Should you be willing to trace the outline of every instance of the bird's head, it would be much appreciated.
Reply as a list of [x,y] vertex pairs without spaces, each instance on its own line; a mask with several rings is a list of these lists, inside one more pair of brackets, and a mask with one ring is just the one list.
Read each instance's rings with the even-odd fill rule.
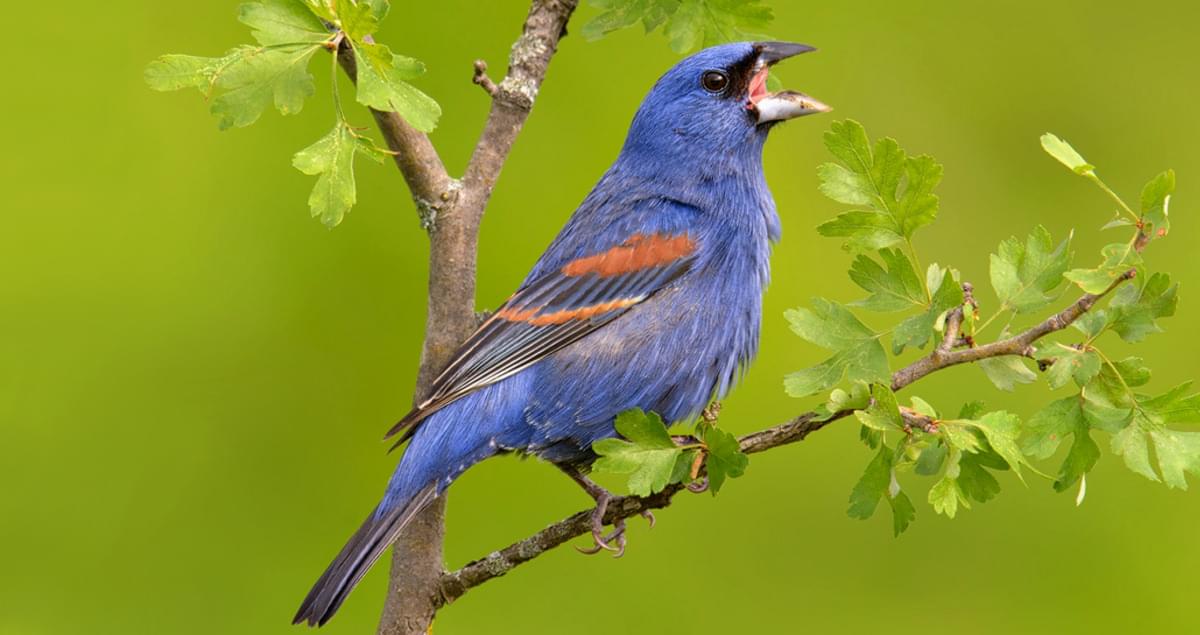
[[737,154],[760,147],[767,131],[777,123],[805,115],[830,111],[828,106],[802,93],[789,90],[768,92],[766,85],[770,67],[784,59],[815,50],[810,46],[784,42],[741,42],[707,48],[679,62],[661,77],[644,100],[635,117],[626,144],[626,152],[642,150],[673,155],[678,151],[692,156]]

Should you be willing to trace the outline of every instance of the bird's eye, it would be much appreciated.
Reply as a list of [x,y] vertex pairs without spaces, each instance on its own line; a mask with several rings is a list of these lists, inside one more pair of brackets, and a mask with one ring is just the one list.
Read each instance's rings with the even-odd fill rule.
[[729,80],[727,75],[719,71],[712,70],[704,72],[701,78],[701,84],[704,89],[712,93],[720,93],[728,86]]

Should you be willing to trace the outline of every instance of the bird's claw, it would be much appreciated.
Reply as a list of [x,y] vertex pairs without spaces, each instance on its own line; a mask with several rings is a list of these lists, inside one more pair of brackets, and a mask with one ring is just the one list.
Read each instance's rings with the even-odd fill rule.
[[[618,518],[612,522],[613,531],[604,536],[605,516],[613,495],[605,489],[588,479],[576,470],[561,468],[587,492],[595,501],[596,505],[590,516],[590,531],[594,545],[590,547],[575,547],[579,552],[590,555],[596,554],[603,550],[613,552],[615,559],[624,554],[627,541],[626,536],[626,522],[624,518]],[[649,509],[638,512],[647,521],[652,529],[656,521],[654,514]]]
[[605,550],[614,552],[614,557],[621,557],[624,553],[626,542],[625,534],[626,524],[624,519],[618,519],[613,524],[613,531],[606,537],[603,532],[605,514],[607,510],[608,503],[611,499],[611,494],[605,492],[596,498],[596,507],[591,514],[591,530],[594,546],[589,548],[576,547],[580,552],[589,555],[593,555]]
[[687,489],[693,493],[701,493],[707,491],[709,487],[708,477],[702,477],[686,485]]

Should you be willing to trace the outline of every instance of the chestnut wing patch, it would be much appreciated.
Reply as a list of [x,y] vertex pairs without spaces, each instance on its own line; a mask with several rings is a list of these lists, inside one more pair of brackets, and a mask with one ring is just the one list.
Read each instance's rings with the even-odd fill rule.
[[410,438],[417,423],[430,414],[471,392],[515,374],[608,323],[668,285],[689,270],[695,258],[696,244],[687,234],[635,234],[619,245],[601,252],[572,260],[556,271],[535,280],[520,289],[461,346],[454,359],[435,381],[430,396],[388,431],[386,438],[408,428],[396,445]]

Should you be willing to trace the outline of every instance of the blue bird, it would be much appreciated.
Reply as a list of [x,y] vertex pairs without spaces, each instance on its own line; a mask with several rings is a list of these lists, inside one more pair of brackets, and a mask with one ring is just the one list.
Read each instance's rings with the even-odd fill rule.
[[614,416],[632,408],[656,412],[668,423],[695,418],[711,399],[725,395],[758,349],[762,294],[768,281],[770,245],[780,237],[780,222],[762,170],[762,149],[769,130],[783,120],[829,110],[827,106],[799,92],[766,90],[768,67],[783,59],[813,50],[810,46],[780,42],[742,42],[705,49],[681,61],[658,80],[636,113],[619,156],[543,254],[518,290],[468,339],[434,383],[431,394],[387,433],[409,442],[383,498],[312,588],[293,621],[324,625],[408,522],[469,467],[496,454],[514,452],[549,460],[571,475],[596,500],[592,532],[597,548],[623,549],[622,523],[606,538],[602,533],[604,510],[611,495],[583,475],[595,457],[590,448],[595,441],[616,436]]

